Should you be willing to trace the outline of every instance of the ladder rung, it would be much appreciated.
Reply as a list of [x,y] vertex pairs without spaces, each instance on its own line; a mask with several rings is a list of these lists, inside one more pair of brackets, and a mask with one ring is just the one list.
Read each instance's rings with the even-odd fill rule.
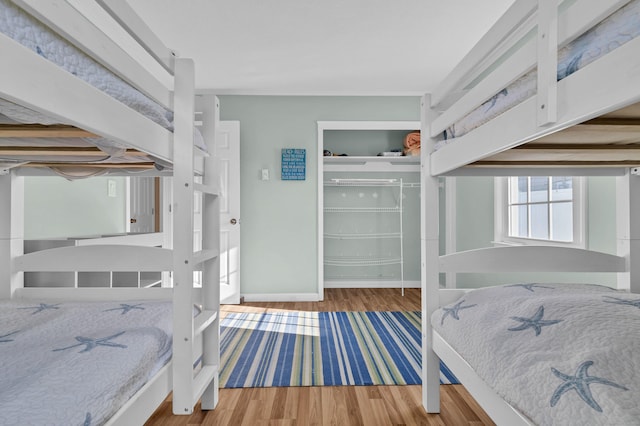
[[200,398],[209,385],[215,378],[218,373],[218,367],[215,365],[204,365],[198,373],[194,379],[193,386],[194,393],[192,405],[195,406],[197,402]]
[[204,157],[205,158],[210,157],[211,155],[209,152],[205,151],[201,148],[197,146],[194,147],[197,149],[194,149],[194,156]]
[[201,192],[204,194],[215,195],[215,196],[219,195],[219,191],[217,187],[211,185],[207,185],[199,183],[194,183],[194,190],[197,191]]
[[207,310],[205,309],[198,315],[194,319],[194,334],[197,335],[201,333],[213,323],[218,316],[218,312],[213,310]]
[[213,249],[206,249],[200,251],[194,252],[192,260],[195,266],[202,263],[215,258],[219,255],[219,250]]

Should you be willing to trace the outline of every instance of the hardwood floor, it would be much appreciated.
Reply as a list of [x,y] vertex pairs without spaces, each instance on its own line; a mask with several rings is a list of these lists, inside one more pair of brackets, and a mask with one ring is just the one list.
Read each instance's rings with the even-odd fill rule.
[[[461,385],[443,385],[441,389],[441,414],[426,414],[421,403],[421,386],[354,386],[221,389],[218,407],[212,411],[200,411],[200,406],[191,416],[172,416],[170,397],[163,403],[149,420],[146,425],[249,425],[296,425],[345,425],[441,425],[450,426],[494,424]],[[230,312],[294,310],[317,311],[377,311],[420,310],[420,289],[406,289],[404,298],[399,289],[326,289],[324,302],[251,303],[221,306],[221,317]]]

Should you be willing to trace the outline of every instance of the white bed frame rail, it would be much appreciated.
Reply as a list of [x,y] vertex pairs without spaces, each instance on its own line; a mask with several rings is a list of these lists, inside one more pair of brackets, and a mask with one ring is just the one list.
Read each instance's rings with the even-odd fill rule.
[[[0,97],[30,108],[173,163],[171,248],[90,245],[23,254],[24,226],[24,178],[13,172],[0,177],[0,255],[0,298],[52,294],[58,289],[23,289],[22,271],[124,271],[173,271],[173,289],[60,289],[73,298],[109,297],[118,300],[124,297],[167,298],[173,299],[173,353],[171,366],[149,384],[150,394],[140,393],[110,421],[114,424],[129,424],[134,419],[147,419],[172,389],[174,414],[191,414],[198,399],[205,410],[216,408],[218,397],[219,334],[219,204],[218,163],[212,155],[206,158],[193,145],[195,118],[195,81],[193,60],[169,57],[166,62],[163,58],[168,49],[158,44],[153,35],[139,18],[116,15],[125,11],[127,15],[133,11],[127,5],[109,0],[102,1],[125,30],[136,32],[131,36],[143,44],[170,74],[173,87],[164,87],[105,35],[99,25],[63,0],[15,0],[34,16],[49,24],[59,33],[137,88],[174,111],[174,133],[169,131],[56,66],[5,36],[0,34],[0,50],[4,53],[0,68]],[[215,131],[219,118],[219,101],[214,95],[200,97],[203,126],[202,132],[210,153],[215,151]],[[203,193],[202,251],[194,252],[194,191]],[[193,288],[193,274],[196,269],[203,271],[202,290]],[[203,184],[194,183],[195,164],[204,164]],[[201,313],[193,318],[194,302],[202,307]],[[194,377],[194,361],[201,356],[199,369]]]
[[567,7],[549,8],[550,1],[518,0],[433,93],[429,105],[435,112],[428,135],[436,139],[446,128],[489,99],[513,81],[534,68],[538,69],[538,94],[436,151],[431,156],[431,174],[441,175],[491,155],[522,144],[545,135],[637,102],[640,98],[640,93],[628,88],[640,86],[640,76],[636,71],[640,65],[640,39],[634,39],[562,80],[556,83],[557,50],[625,4],[628,0],[590,0],[576,1]]
[[441,272],[534,272],[538,271],[557,272],[625,272],[627,267],[624,257],[576,248],[541,246],[516,246],[512,247],[491,247],[471,250],[440,256],[439,268]]

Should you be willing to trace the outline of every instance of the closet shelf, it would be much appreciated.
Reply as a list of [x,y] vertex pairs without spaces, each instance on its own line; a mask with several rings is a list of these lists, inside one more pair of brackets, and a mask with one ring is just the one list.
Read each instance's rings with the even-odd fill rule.
[[325,257],[324,264],[330,266],[361,266],[384,265],[389,265],[402,264],[402,259],[399,257],[376,257],[354,256],[337,256],[333,257]]
[[323,212],[329,212],[352,213],[401,213],[402,209],[398,206],[394,207],[325,207]]
[[396,233],[339,233],[325,233],[324,236],[327,239],[333,239],[346,240],[351,239],[355,240],[364,239],[385,239],[400,238],[402,235],[398,232]]
[[341,172],[339,171],[352,172],[411,172],[420,170],[420,157],[414,156],[400,156],[396,157],[386,156],[326,156],[323,161],[324,171]]
[[420,156],[324,156],[324,164],[354,164],[377,163],[404,164],[420,164]]
[[345,178],[335,178],[324,182],[324,186],[345,186],[368,187],[388,187],[386,186],[397,187],[402,185],[401,180],[395,179],[373,179],[375,178],[367,179]]

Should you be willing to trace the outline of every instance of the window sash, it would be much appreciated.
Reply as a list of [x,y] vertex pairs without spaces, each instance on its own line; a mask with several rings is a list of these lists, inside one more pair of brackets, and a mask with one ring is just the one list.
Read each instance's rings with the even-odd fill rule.
[[[570,246],[584,248],[586,244],[585,220],[586,212],[586,179],[577,177],[568,177],[571,181],[573,200],[568,200],[566,194],[554,195],[554,182],[557,189],[559,177],[548,177],[547,201],[530,201],[529,193],[527,193],[527,202],[519,201],[509,204],[509,193],[514,194],[509,177],[495,178],[495,217],[494,230],[495,244],[525,244]],[[510,236],[510,224],[509,220],[511,208],[526,206],[528,216],[531,206],[544,206],[547,205],[547,233],[545,238],[537,238],[531,234],[529,222],[527,225],[527,236]],[[559,226],[557,222],[558,218],[554,216],[555,210],[569,203],[571,204],[572,214],[569,223],[563,227]],[[530,190],[530,178],[528,180],[526,189]],[[573,234],[573,240],[569,240],[569,234]],[[568,232],[566,226],[572,226]]]

